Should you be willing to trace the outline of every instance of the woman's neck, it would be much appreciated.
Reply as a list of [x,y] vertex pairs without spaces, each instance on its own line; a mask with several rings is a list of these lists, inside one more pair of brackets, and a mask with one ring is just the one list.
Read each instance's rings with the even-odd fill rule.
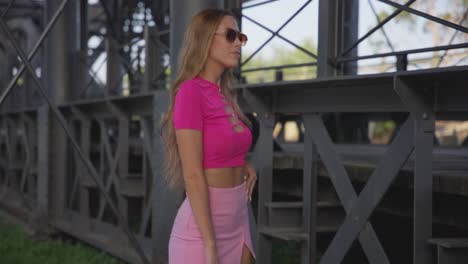
[[220,81],[222,73],[224,72],[224,68],[220,65],[216,63],[209,60],[208,60],[205,65],[204,69],[201,71],[199,75],[204,79],[214,83],[220,85]]

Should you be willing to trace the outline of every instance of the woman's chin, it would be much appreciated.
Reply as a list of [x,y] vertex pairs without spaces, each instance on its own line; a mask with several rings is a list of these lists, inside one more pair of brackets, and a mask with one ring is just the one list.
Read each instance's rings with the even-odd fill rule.
[[233,68],[234,68],[238,66],[238,61],[234,61],[236,62],[230,62],[225,64],[225,68],[230,68],[228,69]]

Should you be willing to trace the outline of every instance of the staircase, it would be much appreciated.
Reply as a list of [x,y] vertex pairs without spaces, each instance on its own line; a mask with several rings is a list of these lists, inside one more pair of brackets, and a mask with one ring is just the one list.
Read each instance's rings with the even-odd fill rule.
[[468,238],[434,238],[429,240],[429,243],[435,245],[437,249],[437,264],[464,264],[468,263]]
[[[303,215],[304,205],[302,201],[274,201],[270,202],[266,202],[263,206],[267,208],[268,214],[267,213],[268,222],[268,226],[259,227],[259,232],[272,237],[287,240],[294,240],[299,241],[308,239],[308,235],[303,225]],[[330,233],[336,231],[344,218],[345,214],[331,185],[326,183],[321,183],[319,187],[316,218],[317,224],[315,233]],[[273,187],[274,193],[279,196],[294,195],[294,193],[285,193],[285,190],[281,193],[274,191],[278,188]]]
[[345,216],[345,212],[329,179],[323,177],[319,177],[317,185],[317,194],[316,211],[315,215],[309,212],[312,217],[315,217],[316,226],[308,225],[304,222],[308,215],[307,210],[308,205],[303,200],[303,188],[308,184],[303,184],[303,171],[299,169],[295,170],[289,168],[284,170],[280,169],[273,169],[274,178],[272,189],[273,197],[272,201],[268,201],[258,206],[263,206],[266,212],[266,224],[258,224],[258,233],[262,236],[287,241],[296,241],[301,243],[302,253],[302,263],[309,263],[313,253],[306,248],[315,244],[310,239],[310,234],[315,232],[317,237],[328,237],[337,231]]

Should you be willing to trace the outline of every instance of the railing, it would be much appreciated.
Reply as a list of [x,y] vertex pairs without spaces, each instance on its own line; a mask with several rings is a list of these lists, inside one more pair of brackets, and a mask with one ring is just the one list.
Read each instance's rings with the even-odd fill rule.
[[[374,5],[375,1],[367,0],[371,10],[378,23],[372,28],[358,39],[349,39],[351,42],[346,47],[346,43],[337,54],[328,58],[330,63],[336,68],[343,68],[345,64],[370,59],[389,57],[396,57],[395,67],[397,71],[407,70],[408,64],[415,64],[408,60],[408,55],[436,51],[445,51],[440,57],[435,68],[439,67],[446,56],[448,51],[453,50],[461,50],[468,47],[468,43],[452,44],[458,33],[468,33],[468,28],[463,25],[468,17],[468,11],[465,11],[458,22],[456,23],[419,11],[410,7],[417,0],[410,0],[403,5],[387,0],[376,0],[396,8],[390,15],[381,20],[378,15]],[[275,31],[260,23],[253,18],[244,14],[241,16],[246,20],[271,33],[271,36],[256,49],[249,57],[242,61],[242,66],[241,73],[249,73],[259,71],[268,71],[273,70],[280,72],[284,69],[290,68],[309,67],[319,67],[318,56],[312,52],[298,45],[280,34],[280,31],[309,5],[313,1],[304,1],[303,5]],[[448,28],[457,30],[452,35],[448,44],[439,46],[424,48],[395,51],[390,38],[383,27],[404,11],[414,16],[421,17],[444,26]],[[245,68],[245,65],[269,43],[276,37],[286,42],[309,57],[312,61],[303,63],[262,67],[258,68]],[[381,29],[385,39],[385,42],[391,50],[390,52],[361,56],[353,56],[351,53],[356,51],[360,44],[368,39],[371,35]],[[277,1],[265,1],[254,4],[244,4],[243,10],[266,5]],[[277,73],[275,79],[277,81],[282,81],[282,73]],[[343,38],[338,37],[337,41]],[[347,73],[351,75],[356,73]]]

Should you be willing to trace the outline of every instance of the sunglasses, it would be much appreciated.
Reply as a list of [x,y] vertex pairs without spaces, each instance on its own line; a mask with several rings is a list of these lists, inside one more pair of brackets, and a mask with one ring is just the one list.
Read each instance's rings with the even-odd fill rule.
[[229,43],[233,43],[236,39],[237,37],[241,43],[243,47],[246,43],[248,39],[246,35],[245,34],[235,30],[231,28],[227,28],[224,32],[215,32],[215,34],[224,34],[226,38],[226,39]]

